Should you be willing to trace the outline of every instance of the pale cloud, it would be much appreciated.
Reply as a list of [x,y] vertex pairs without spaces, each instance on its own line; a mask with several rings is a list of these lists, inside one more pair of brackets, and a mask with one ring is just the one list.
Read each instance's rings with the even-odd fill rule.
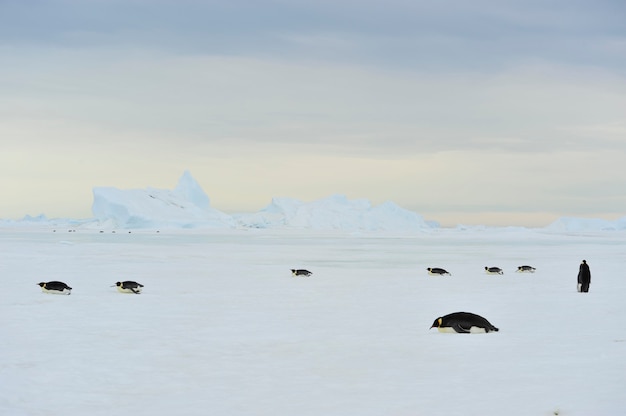
[[52,216],[89,216],[92,186],[172,188],[182,171],[188,168],[209,194],[215,207],[229,211],[259,210],[275,195],[311,200],[335,193],[382,202],[389,200],[450,225],[453,213],[460,218],[510,218],[519,223],[568,214],[607,216],[626,211],[626,202],[620,194],[626,183],[619,167],[626,154],[626,94],[624,26],[615,15],[624,8],[617,2],[601,2],[590,10],[581,2],[516,5],[457,2],[448,3],[400,1],[384,2],[165,2],[120,2],[54,2],[31,5],[13,1],[0,4],[0,134],[3,146],[0,162],[8,202],[0,209],[0,218],[42,212]]

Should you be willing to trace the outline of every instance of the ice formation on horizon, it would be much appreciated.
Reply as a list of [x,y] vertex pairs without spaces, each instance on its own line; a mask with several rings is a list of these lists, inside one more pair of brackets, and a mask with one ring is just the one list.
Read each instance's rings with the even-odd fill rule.
[[167,227],[186,228],[281,228],[327,230],[368,231],[409,231],[430,229],[439,226],[431,222],[426,222],[420,215],[402,208],[391,201],[375,206],[365,199],[348,200],[345,195],[336,195],[310,202],[304,202],[290,198],[274,198],[267,207],[255,213],[232,215],[228,215],[209,206],[209,198],[187,170],[182,176],[174,190],[162,190],[151,188],[135,190],[124,190],[108,187],[94,188],[93,214],[101,226],[128,228],[163,228]]
[[598,231],[619,231],[626,230],[626,216],[613,221],[609,220],[594,218],[561,217],[546,227],[544,228],[550,231],[561,232],[575,232]]
[[[309,202],[286,197],[275,197],[265,208],[253,213],[227,214],[211,207],[208,196],[189,171],[185,171],[172,191],[153,188],[125,190],[112,187],[93,187],[94,198],[92,208],[94,219],[49,219],[43,214],[34,217],[29,215],[20,220],[0,220],[0,226],[13,227],[59,226],[139,229],[176,228],[223,228],[298,229],[360,231],[424,231],[441,227],[438,223],[426,220],[415,212],[405,209],[390,201],[374,206],[366,199],[349,200],[346,196],[339,194]],[[589,218],[562,217],[542,229],[553,232],[626,231],[626,217],[613,221]],[[459,226],[457,230],[484,229],[484,226]]]
[[383,231],[424,230],[433,228],[438,225],[426,221],[417,213],[407,210],[390,201],[373,207],[367,199],[348,200],[345,195],[332,195],[332,196],[306,203],[292,198],[273,198],[270,204],[262,210],[252,214],[241,214],[236,217],[242,226],[258,228],[274,228],[278,227],[304,229],[358,231],[356,230],[377,231]]
[[235,222],[232,217],[209,206],[209,198],[187,170],[182,176],[174,190],[164,190],[152,188],[128,190],[122,190],[112,187],[97,187],[93,189],[94,200],[92,206],[93,215],[101,224],[116,228],[161,228],[165,227],[180,228],[231,228],[235,226]]

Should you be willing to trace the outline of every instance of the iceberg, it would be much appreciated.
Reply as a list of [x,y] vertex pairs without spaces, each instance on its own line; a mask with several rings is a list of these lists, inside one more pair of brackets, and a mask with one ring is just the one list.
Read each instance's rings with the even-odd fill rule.
[[122,190],[112,187],[97,187],[93,189],[94,200],[92,206],[93,215],[100,223],[109,227],[124,228],[231,228],[235,226],[235,222],[232,217],[209,206],[209,198],[187,170],[182,176],[174,190],[164,190],[152,188],[129,190]]
[[402,208],[390,201],[373,207],[368,200],[363,199],[349,200],[345,195],[334,195],[329,197],[307,203],[291,198],[273,198],[268,206],[256,213],[250,214],[239,214],[236,218],[241,226],[253,228],[285,228],[327,230],[366,231],[407,231],[426,230],[435,228],[439,225],[426,221],[416,213]]
[[549,231],[560,232],[579,232],[602,231],[619,231],[626,230],[626,216],[613,221],[595,218],[561,217],[546,227],[544,228]]

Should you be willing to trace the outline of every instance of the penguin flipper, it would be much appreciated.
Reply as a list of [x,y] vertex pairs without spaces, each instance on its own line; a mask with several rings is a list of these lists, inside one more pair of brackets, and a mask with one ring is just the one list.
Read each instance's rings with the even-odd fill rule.
[[131,291],[136,294],[140,294],[140,291],[139,291],[134,288],[130,288]]
[[463,327],[460,323],[456,323],[451,327],[458,333],[470,333],[470,331],[469,327],[467,328]]

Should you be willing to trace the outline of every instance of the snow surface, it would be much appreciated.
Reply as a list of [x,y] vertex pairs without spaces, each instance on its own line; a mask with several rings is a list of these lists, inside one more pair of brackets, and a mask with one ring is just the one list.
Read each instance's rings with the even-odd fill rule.
[[[46,226],[5,229],[0,234],[0,273],[6,293],[0,297],[0,415],[130,415],[312,415],[620,415],[626,413],[626,313],[624,267],[626,259],[626,232],[564,234],[524,229],[444,230],[409,235],[281,230],[223,229],[108,232],[80,228],[75,232],[54,232]],[[443,334],[429,328],[435,318],[457,310],[478,313],[500,328],[500,332],[480,335]],[[576,293],[576,273],[583,257],[591,265],[592,281],[589,294]],[[70,296],[45,295],[35,283],[60,279],[74,288]],[[135,280],[146,285],[142,295],[119,294],[111,285],[120,280]],[[429,277],[426,267],[444,267],[453,274],[449,277]],[[314,272],[312,278],[292,277],[290,268],[306,268]],[[484,266],[501,266],[504,276],[486,276]],[[537,267],[535,274],[514,273],[523,263]]]

